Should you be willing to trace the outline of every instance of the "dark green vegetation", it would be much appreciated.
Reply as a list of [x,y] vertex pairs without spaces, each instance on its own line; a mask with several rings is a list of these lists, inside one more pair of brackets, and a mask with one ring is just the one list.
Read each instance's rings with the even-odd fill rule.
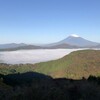
[[21,65],[16,64],[16,65],[5,64],[1,63],[3,64],[0,64],[0,74],[7,75],[8,74],[21,73],[32,71],[34,71],[34,66],[31,64],[19,64]]
[[100,100],[100,51],[98,50],[79,50],[81,51],[76,51],[60,59],[52,61],[47,62],[43,62],[38,64],[32,65],[34,64],[22,64],[16,65],[4,64],[0,64],[0,100]]
[[38,73],[30,72],[26,72],[28,73],[19,74],[18,72],[18,74],[0,75],[0,100],[100,100],[100,78],[98,77],[91,76],[87,79],[83,78],[84,79],[76,80],[63,78],[53,79],[52,77],[48,76]]
[[20,73],[32,71],[41,73],[52,76],[54,78],[60,78],[64,77],[69,78],[78,79],[83,77],[87,77],[86,78],[90,75],[100,76],[100,51],[98,50],[79,50],[81,51],[77,51],[73,52],[70,54],[60,59],[52,61],[39,63],[34,65],[30,64],[24,64],[16,65],[0,64],[0,73],[5,75],[9,74]]

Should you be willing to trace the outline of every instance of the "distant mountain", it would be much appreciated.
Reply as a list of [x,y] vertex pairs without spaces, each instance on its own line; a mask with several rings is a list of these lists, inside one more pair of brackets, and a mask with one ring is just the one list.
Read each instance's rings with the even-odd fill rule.
[[60,46],[58,47],[64,47],[62,46],[63,44],[66,45],[64,44],[71,46],[72,48],[76,47],[80,48],[84,48],[97,46],[100,47],[97,45],[100,45],[100,43],[93,42],[85,39],[77,35],[73,34],[74,35],[71,35],[63,40],[59,41],[55,43],[52,43],[44,46],[48,47],[52,47],[53,46],[54,47],[58,45]]
[[40,46],[35,45],[31,45],[22,43],[18,44],[14,43],[8,44],[0,44],[0,51],[9,51],[16,50],[27,49],[25,50],[30,49],[58,49],[63,48],[61,49],[65,48],[63,49],[79,48],[89,48],[87,47],[92,48],[100,48],[100,43],[93,42],[85,39],[79,36],[74,34],[75,35],[72,35],[66,38],[65,39],[58,42],[44,45],[38,45]]
[[27,46],[27,44],[22,43],[16,44],[18,43],[10,43],[8,44],[0,44],[0,49],[3,49],[14,48],[23,46]]
[[71,45],[64,43],[60,44],[58,44],[46,47],[44,48],[53,49],[65,48],[66,50],[66,48],[70,49],[75,48],[80,48],[77,46]]
[[100,48],[100,44],[98,45],[91,47],[93,48]]
[[37,49],[43,49],[43,47],[32,45],[24,45],[26,46],[22,45],[24,46],[19,46],[15,47],[7,48],[0,49],[0,51],[11,51],[20,50],[24,50]]
[[63,40],[57,43],[60,43],[58,44],[66,43],[71,45],[75,45],[81,47],[90,47],[99,45],[100,43],[93,42],[85,39],[76,35],[72,35]]

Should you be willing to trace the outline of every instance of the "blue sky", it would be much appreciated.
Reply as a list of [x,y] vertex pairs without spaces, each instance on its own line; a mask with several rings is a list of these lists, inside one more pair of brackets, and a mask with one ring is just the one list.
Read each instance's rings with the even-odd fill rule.
[[93,41],[100,42],[100,0],[0,0],[0,44],[7,43],[38,43],[40,44],[45,43],[49,43],[56,42],[65,38],[71,34],[76,34],[82,37]]

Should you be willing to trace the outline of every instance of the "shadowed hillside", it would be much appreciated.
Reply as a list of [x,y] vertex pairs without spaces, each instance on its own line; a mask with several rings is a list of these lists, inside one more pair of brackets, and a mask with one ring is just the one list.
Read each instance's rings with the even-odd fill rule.
[[62,78],[54,79],[49,76],[44,75],[39,73],[29,72],[27,73],[19,74],[0,75],[0,100],[100,100],[100,78],[98,77],[91,76],[87,79],[83,78],[84,79],[77,80]]

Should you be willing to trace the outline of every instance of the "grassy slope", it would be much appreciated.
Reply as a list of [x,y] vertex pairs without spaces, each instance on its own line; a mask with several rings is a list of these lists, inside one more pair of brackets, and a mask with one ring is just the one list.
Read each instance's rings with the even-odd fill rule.
[[18,65],[9,65],[9,66],[5,64],[0,64],[0,74],[8,74],[21,72],[20,73],[31,71],[35,71],[40,73],[44,73],[45,74],[50,75],[55,78],[61,77],[74,78],[80,78],[84,76],[84,77],[88,77],[90,75],[96,75],[96,76],[100,75],[100,51],[92,50],[79,50],[81,51],[77,51],[73,52],[70,54],[60,59],[52,61],[39,63],[34,65],[30,64],[28,64],[22,65],[24,64]]
[[77,51],[73,52],[70,54],[58,60],[46,62],[41,63],[37,64],[35,64],[36,68],[35,66],[35,71],[46,74],[50,75],[57,78],[58,77],[62,77],[75,78],[79,78],[85,76],[83,77],[88,77],[90,74],[95,75],[100,75],[100,51],[92,50],[79,50],[81,51]]
[[14,65],[2,64],[0,64],[0,74],[4,74],[4,75],[18,73],[22,73],[32,71],[34,71],[34,66],[31,64],[24,64],[16,65],[18,64]]

